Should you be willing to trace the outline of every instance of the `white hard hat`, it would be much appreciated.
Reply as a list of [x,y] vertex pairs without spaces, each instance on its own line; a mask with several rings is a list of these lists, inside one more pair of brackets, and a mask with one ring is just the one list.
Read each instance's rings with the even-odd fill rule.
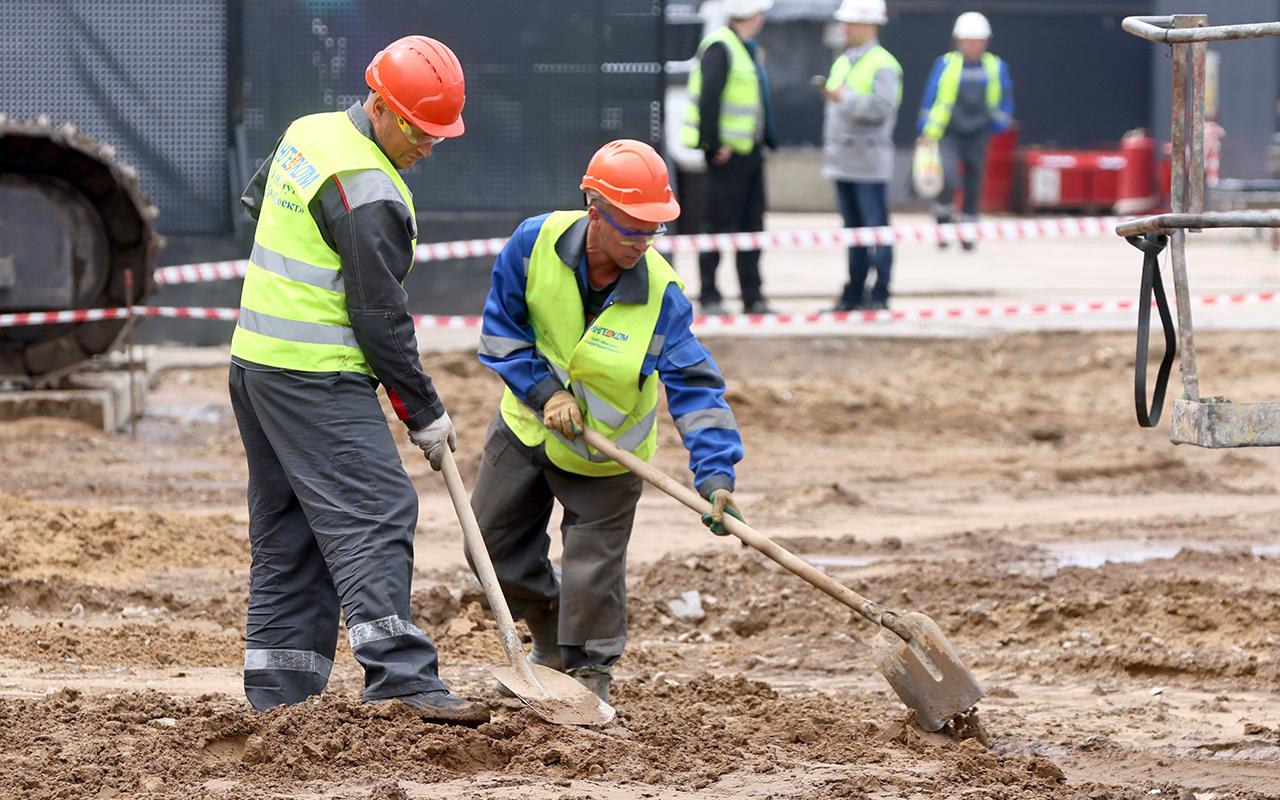
[[834,20],[845,23],[866,23],[880,25],[887,23],[887,12],[885,0],[843,0],[834,15]]
[[979,39],[983,40],[990,39],[992,35],[992,30],[988,19],[980,12],[971,11],[963,13],[957,18],[953,29],[952,36],[957,39]]
[[729,19],[742,19],[750,17],[762,12],[766,12],[772,8],[774,0],[723,0],[723,11]]

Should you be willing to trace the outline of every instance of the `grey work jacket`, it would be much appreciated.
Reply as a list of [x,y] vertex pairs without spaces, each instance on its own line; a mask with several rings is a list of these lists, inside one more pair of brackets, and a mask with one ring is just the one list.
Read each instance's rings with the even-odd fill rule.
[[[900,77],[894,69],[884,68],[875,73],[871,95],[858,95],[845,88],[840,100],[825,102],[824,130],[823,177],[832,180],[859,182],[888,182],[892,175],[894,149],[892,138],[898,112],[900,92]],[[874,41],[848,51],[849,60],[854,63],[878,43]]]

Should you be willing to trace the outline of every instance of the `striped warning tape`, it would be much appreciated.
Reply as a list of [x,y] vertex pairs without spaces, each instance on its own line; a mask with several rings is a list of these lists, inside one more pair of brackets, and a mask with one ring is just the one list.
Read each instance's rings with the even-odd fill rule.
[[[918,308],[794,314],[701,316],[694,317],[694,329],[703,332],[749,328],[819,325],[835,323],[881,323],[899,321],[955,320],[1048,315],[1077,315],[1118,312],[1135,309],[1136,303],[1132,298],[1096,301],[1036,303],[940,308]],[[0,314],[0,327],[19,327],[121,319],[131,316],[235,321],[239,309],[230,308],[137,306],[132,309],[116,308]],[[1271,303],[1280,300],[1280,292],[1205,295],[1192,297],[1192,307],[1241,305]],[[416,327],[427,329],[438,328],[462,329],[478,328],[483,320],[478,316],[452,315],[414,315]]]
[[[868,246],[909,243],[1080,238],[1113,235],[1115,226],[1125,217],[1064,217],[1060,218],[1012,219],[966,223],[793,230],[722,234],[691,234],[659,238],[654,245],[664,253],[774,249],[798,249],[833,246]],[[248,261],[237,260],[172,266],[158,269],[155,274],[157,284],[168,285],[243,278]],[[505,237],[419,244],[415,256],[418,262],[496,256],[507,242]]]

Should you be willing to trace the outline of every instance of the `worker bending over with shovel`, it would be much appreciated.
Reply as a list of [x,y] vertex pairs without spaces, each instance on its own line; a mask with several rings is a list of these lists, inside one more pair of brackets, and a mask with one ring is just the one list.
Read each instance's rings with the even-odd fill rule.
[[[533,662],[570,673],[607,703],[613,665],[623,653],[627,632],[626,551],[643,480],[587,446],[579,436],[589,426],[646,461],[657,448],[658,381],[665,385],[670,412],[689,452],[695,487],[714,507],[703,521],[719,534],[724,511],[739,515],[732,494],[742,443],[718,367],[691,331],[692,310],[676,272],[651,244],[680,213],[663,160],[649,144],[617,139],[595,152],[581,181],[588,209],[547,213],[522,222],[497,258],[485,307],[478,357],[507,383],[499,412],[489,429],[471,502],[513,617],[525,619],[533,635]],[[549,560],[548,525],[555,499],[563,505],[563,558],[559,570]]]
[[230,393],[248,461],[251,563],[244,682],[247,699],[258,710],[301,701],[325,688],[335,654],[340,606],[345,613],[350,649],[365,671],[364,701],[402,700],[429,721],[480,724],[490,719],[485,706],[453,696],[438,677],[436,648],[411,620],[409,600],[419,496],[404,469],[374,389],[381,382],[409,434],[437,470],[455,443],[454,429],[429,377],[423,372],[403,282],[412,265],[417,232],[412,197],[399,175],[445,139],[463,134],[464,76],[452,50],[424,35],[397,40],[376,55],[366,70],[369,98],[343,111],[305,116],[292,123],[248,187],[243,201],[258,222],[231,349]]

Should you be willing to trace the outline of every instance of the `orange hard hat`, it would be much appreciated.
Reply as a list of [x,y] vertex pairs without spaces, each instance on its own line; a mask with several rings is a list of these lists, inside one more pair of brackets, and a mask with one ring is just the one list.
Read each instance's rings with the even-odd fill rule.
[[592,156],[580,185],[581,190],[593,190],[618,209],[635,218],[650,222],[667,222],[676,219],[680,213],[680,207],[671,188],[667,166],[662,158],[651,145],[636,140],[620,139],[605,144]]
[[366,69],[365,77],[370,88],[379,94],[391,109],[416,128],[431,136],[454,137],[462,135],[465,129],[461,114],[465,101],[465,84],[462,67],[452,50],[440,41],[421,35],[412,35],[397,40],[376,54]]

